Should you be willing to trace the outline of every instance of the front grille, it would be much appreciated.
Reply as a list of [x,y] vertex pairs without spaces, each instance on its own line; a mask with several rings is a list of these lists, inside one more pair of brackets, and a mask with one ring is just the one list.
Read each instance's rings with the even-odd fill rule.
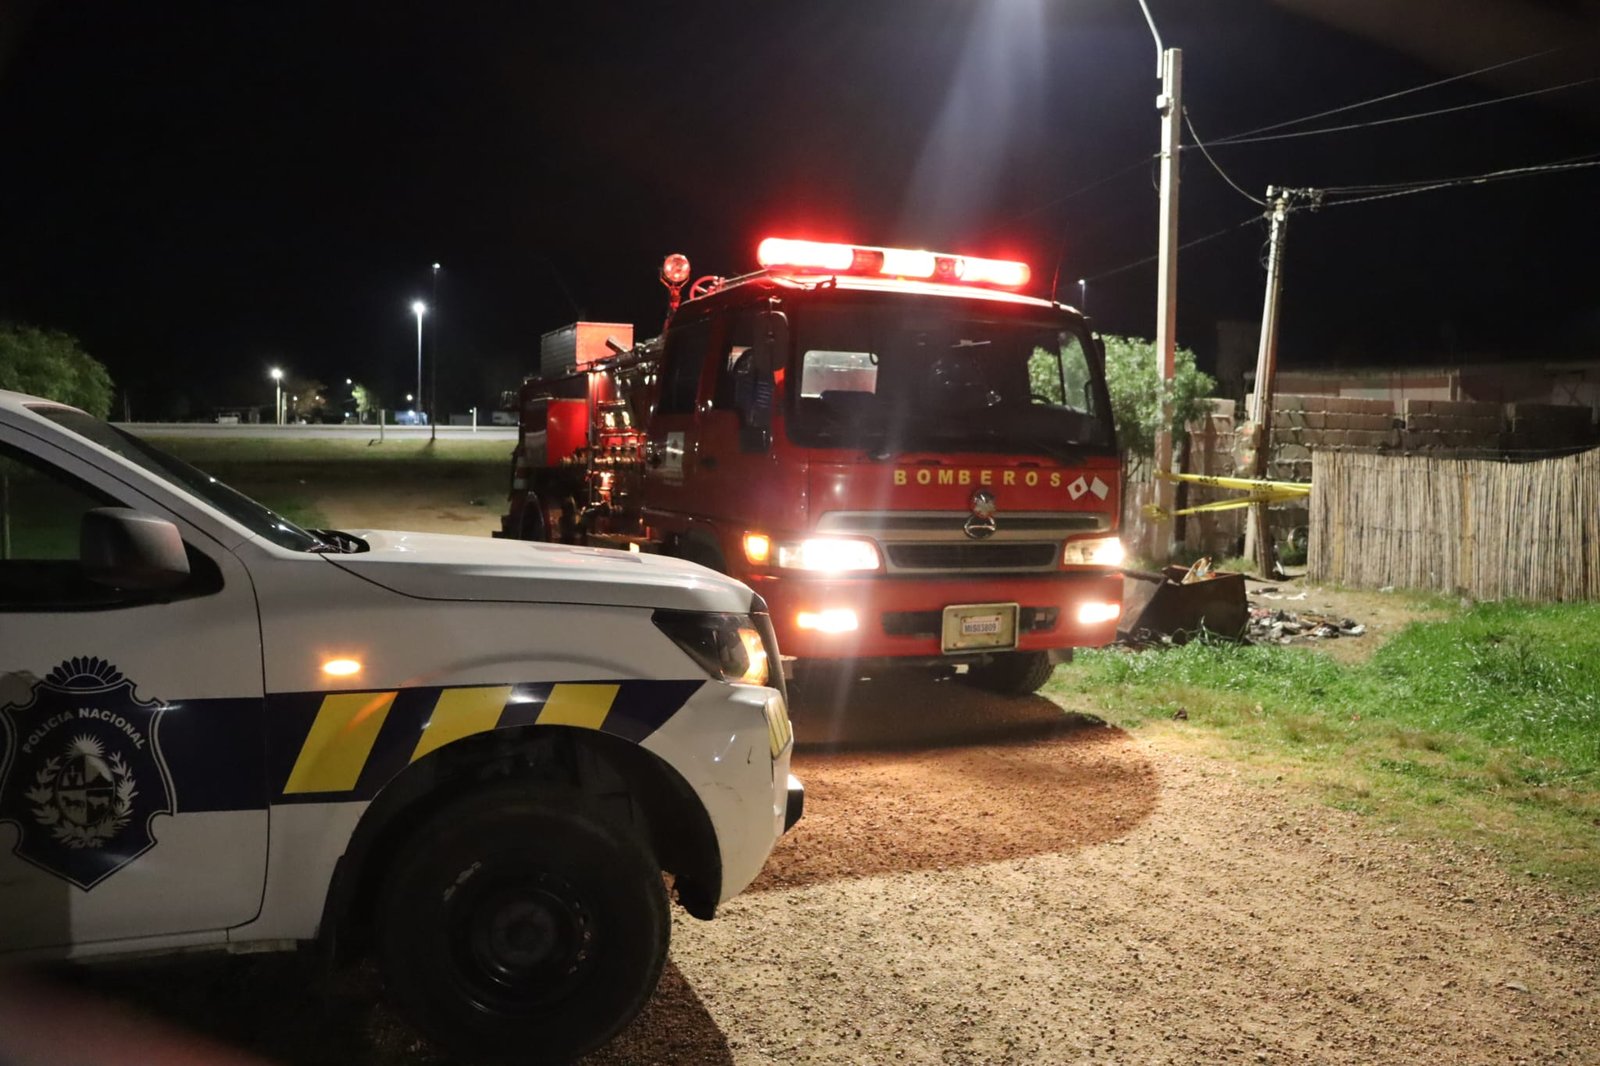
[[[943,615],[941,610],[924,611],[886,612],[881,619],[885,635],[903,637],[937,637],[940,633]],[[1022,607],[1019,611],[1019,627],[1021,632],[1047,632],[1055,629],[1059,616],[1059,609],[1055,607]]]
[[1060,547],[1054,543],[990,543],[923,542],[891,544],[885,548],[892,568],[903,570],[992,570],[1049,568],[1055,565]]

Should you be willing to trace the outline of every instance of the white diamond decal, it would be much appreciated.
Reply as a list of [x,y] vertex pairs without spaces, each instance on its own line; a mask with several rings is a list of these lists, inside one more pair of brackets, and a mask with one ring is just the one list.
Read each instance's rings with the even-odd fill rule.
[[1096,477],[1090,486],[1090,490],[1101,500],[1106,499],[1109,492],[1109,486],[1102,481],[1099,477]]
[[1068,490],[1071,497],[1074,501],[1080,498],[1089,490],[1089,486],[1085,480],[1081,476],[1068,486]]

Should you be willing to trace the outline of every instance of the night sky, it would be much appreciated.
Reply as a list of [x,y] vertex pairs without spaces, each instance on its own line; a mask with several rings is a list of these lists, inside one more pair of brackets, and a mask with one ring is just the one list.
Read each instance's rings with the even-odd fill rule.
[[[75,332],[128,394],[136,418],[270,399],[269,365],[324,382],[367,381],[392,402],[413,386],[416,333],[409,302],[433,297],[429,265],[439,260],[440,393],[451,410],[489,401],[535,363],[538,335],[582,316],[657,328],[666,296],[654,277],[662,255],[683,251],[699,273],[743,273],[767,233],[1025,257],[1046,288],[1063,248],[1061,298],[1077,302],[1077,278],[1088,276],[1087,311],[1108,332],[1153,334],[1155,264],[1109,273],[1156,252],[1155,47],[1134,0],[792,0],[631,4],[44,1],[0,3],[0,317]],[[1600,168],[1295,214],[1287,253],[1282,355],[1284,365],[1600,357]],[[1255,0],[1150,0],[1167,44],[1185,49],[1185,104],[1208,141],[1554,48],[1537,60],[1289,130],[1372,121],[1600,77],[1600,7],[1587,0]],[[1412,122],[1214,150],[1217,162],[1254,196],[1270,183],[1326,187],[1454,176],[1600,154],[1600,81],[1557,92]],[[1256,221],[1183,253],[1178,341],[1215,360],[1218,321],[1260,319],[1265,225]],[[1182,237],[1200,238],[1261,214],[1192,150],[1184,154]]]

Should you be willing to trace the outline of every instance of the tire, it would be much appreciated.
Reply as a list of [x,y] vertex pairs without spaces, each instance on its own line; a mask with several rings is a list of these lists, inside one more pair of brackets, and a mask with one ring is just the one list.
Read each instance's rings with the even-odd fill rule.
[[1049,680],[1055,670],[1047,652],[1003,652],[988,662],[970,667],[967,676],[969,683],[988,691],[1007,696],[1024,696],[1035,692]]
[[377,952],[390,997],[419,1030],[458,1056],[543,1063],[565,1063],[606,1043],[641,1011],[657,985],[667,955],[670,926],[667,898],[658,864],[636,836],[605,818],[576,790],[518,783],[478,791],[443,808],[405,841],[385,877],[377,912]]

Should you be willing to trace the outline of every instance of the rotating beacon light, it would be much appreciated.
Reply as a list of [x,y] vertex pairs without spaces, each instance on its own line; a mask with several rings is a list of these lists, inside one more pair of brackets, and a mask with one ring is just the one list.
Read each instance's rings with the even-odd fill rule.
[[669,315],[677,310],[680,302],[680,292],[690,277],[691,266],[687,257],[681,254],[675,253],[665,257],[660,270],[660,279],[663,285],[668,288],[670,295]]

